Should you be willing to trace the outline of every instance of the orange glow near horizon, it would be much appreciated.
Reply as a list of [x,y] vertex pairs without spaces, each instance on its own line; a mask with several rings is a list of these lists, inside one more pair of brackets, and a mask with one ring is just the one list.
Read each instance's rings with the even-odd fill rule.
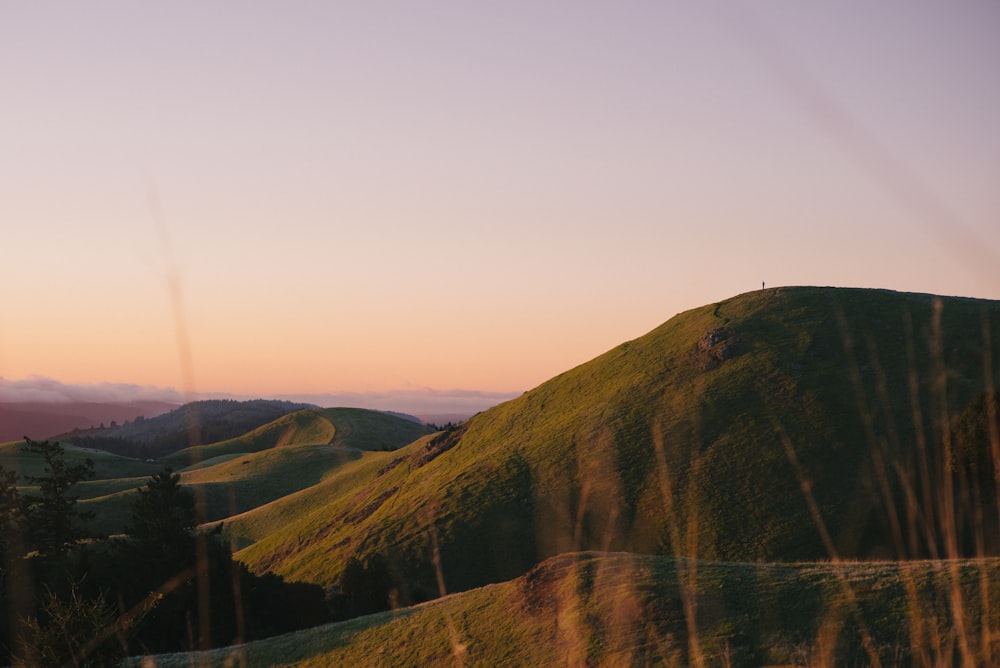
[[[841,8],[760,3],[741,11],[684,4],[574,5],[572,11],[518,1],[490,7],[433,1],[430,6],[396,3],[392,12],[319,4],[297,10],[224,1],[197,10],[181,6],[71,7],[55,13],[29,5],[6,8],[0,62],[8,100],[0,140],[0,378],[43,376],[71,383],[123,382],[191,391],[265,395],[430,388],[520,392],[650,330],[679,312],[754,289],[761,285],[839,285],[1000,299],[1000,242],[998,173],[1000,94],[993,63],[1000,62],[1000,10],[990,5]],[[169,283],[176,278],[194,378],[185,381]]]

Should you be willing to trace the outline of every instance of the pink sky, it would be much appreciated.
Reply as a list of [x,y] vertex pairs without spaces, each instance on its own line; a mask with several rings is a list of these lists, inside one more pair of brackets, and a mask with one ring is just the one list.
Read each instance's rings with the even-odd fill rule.
[[[0,72],[3,100],[0,147],[0,378],[42,377],[73,384],[118,383],[259,395],[392,391],[424,388],[519,392],[654,327],[678,312],[767,285],[841,285],[1000,298],[1000,131],[1000,7],[994,2],[686,3],[662,1],[626,3],[578,2],[0,3]],[[177,324],[190,349],[190,376],[183,373]]]

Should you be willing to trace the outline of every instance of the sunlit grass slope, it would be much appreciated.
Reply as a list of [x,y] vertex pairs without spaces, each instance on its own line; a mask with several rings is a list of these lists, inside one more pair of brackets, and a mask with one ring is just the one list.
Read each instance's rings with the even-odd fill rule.
[[[314,532],[321,532],[328,524],[331,503],[339,498],[345,503],[364,497],[374,482],[395,459],[393,453],[376,451],[359,453],[359,457],[327,472],[319,483],[228,519],[224,526],[225,535],[239,548],[246,547],[273,534],[288,535],[280,530],[295,522],[297,539],[312,541],[315,537]],[[313,573],[314,580],[330,582],[342,565],[330,562]],[[278,543],[271,541],[276,550],[283,553],[286,549]],[[424,437],[416,442],[416,447],[427,442],[430,437]]]
[[[151,657],[146,666],[224,665],[370,666],[379,665],[435,666],[662,665],[874,665],[927,665],[988,664],[1000,647],[1000,638],[982,632],[1000,626],[1000,561],[759,564],[709,562],[623,554],[576,553],[552,558],[516,580],[479,588],[412,608],[379,614],[211,652]],[[962,612],[960,623],[952,611],[955,603]]]
[[[395,449],[428,433],[426,426],[393,415],[361,409],[334,408],[330,409],[308,409],[284,416],[239,438],[189,449],[154,463],[129,459],[96,451],[83,451],[97,457],[109,474],[120,470],[121,478],[108,475],[79,484],[73,492],[81,496],[81,508],[96,512],[95,529],[107,534],[120,533],[130,518],[129,502],[136,490],[165,465],[175,465],[181,476],[181,484],[195,492],[203,505],[205,522],[214,522],[248,511],[317,484],[333,471],[348,463],[362,458],[364,452],[371,450]],[[186,461],[199,456],[206,457],[198,464],[181,468]],[[66,451],[75,453],[80,450],[69,445]]]
[[[196,493],[203,504],[205,522],[214,523],[315,485],[331,472],[346,463],[362,457],[361,451],[336,446],[321,445],[317,446],[293,446],[240,455],[220,456],[201,465],[180,471],[181,485]],[[129,502],[136,490],[148,481],[147,477],[87,482],[78,485],[82,509],[95,511],[97,515],[95,522],[100,531],[110,534],[121,532],[130,519]]]
[[[84,463],[89,458],[94,464],[94,480],[109,481],[121,478],[152,475],[162,468],[160,465],[114,454],[100,450],[78,447],[68,444],[63,444],[66,464],[70,466]],[[40,455],[24,452],[24,441],[0,444],[0,465],[9,471],[14,471],[23,479],[27,476],[41,476],[44,472],[45,465]]]
[[291,446],[325,444],[355,448],[361,450],[394,450],[415,440],[430,430],[424,425],[378,411],[352,408],[329,408],[325,409],[305,409],[289,414],[238,437],[211,444],[184,449],[161,458],[161,462],[179,468],[222,455],[255,452],[267,449]]
[[[976,552],[965,513],[986,512],[984,544],[995,552],[995,523],[986,504],[973,507],[946,496],[944,476],[955,476],[947,446],[952,419],[985,389],[985,360],[997,360],[1000,302],[858,289],[782,288],[750,293],[680,314],[653,331],[557,377],[518,398],[477,415],[459,429],[397,451],[378,464],[365,463],[357,484],[317,488],[308,515],[285,514],[275,530],[238,553],[252,568],[331,585],[348,557],[383,552],[414,587],[436,588],[431,556],[436,543],[446,585],[455,591],[519,576],[543,558],[565,552],[592,549],[684,555],[722,561],[814,560],[827,558],[924,557]],[[268,507],[260,509],[257,526],[265,526]]]
[[192,445],[192,438],[196,438],[198,444],[212,443],[239,436],[299,409],[316,407],[312,405],[274,400],[257,399],[248,401],[218,400],[206,400],[191,402],[167,413],[149,418],[140,417],[120,425],[90,429],[76,430],[59,437],[82,447],[100,448],[114,453],[143,459],[159,457]]
[[[114,500],[110,503],[101,505],[93,530],[100,532],[119,531],[128,518],[128,504],[124,497],[114,498],[124,492],[132,492],[146,482],[153,475],[162,469],[161,465],[89,448],[81,448],[63,442],[65,463],[69,466],[82,464],[89,459],[94,463],[94,478],[72,488],[71,493],[81,498],[81,509],[90,509],[90,502],[85,499],[104,497]],[[26,479],[30,476],[44,476],[45,464],[40,455],[25,452],[23,442],[13,442],[0,445],[0,465],[9,471],[14,471],[19,475],[18,489],[22,495],[39,496],[38,488]]]

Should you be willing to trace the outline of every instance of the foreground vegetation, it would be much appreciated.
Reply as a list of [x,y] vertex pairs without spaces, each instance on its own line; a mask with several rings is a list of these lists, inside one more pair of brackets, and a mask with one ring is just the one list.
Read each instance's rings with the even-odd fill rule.
[[206,653],[162,655],[145,664],[163,667],[198,665],[476,665],[737,665],[988,665],[1000,658],[1000,560],[840,563],[757,564],[692,561],[668,557],[577,552],[553,557],[516,580],[468,591],[415,607],[382,613]]
[[[356,575],[353,597],[332,596],[315,584],[287,582],[277,574],[254,574],[233,559],[230,544],[219,536],[220,524],[211,522],[318,484],[330,470],[362,458],[365,451],[397,448],[429,430],[425,426],[399,417],[356,409],[308,409],[282,417],[237,439],[180,451],[167,461],[201,460],[174,474],[165,464],[49,441],[0,444],[0,664],[9,661],[26,665],[112,665],[131,648],[149,653],[227,645],[387,607],[387,597],[364,589],[377,571],[364,565]],[[202,461],[205,450],[214,456]]]
[[130,502],[130,521],[122,537],[110,538],[93,530],[94,513],[80,508],[72,489],[95,474],[93,460],[68,464],[63,447],[54,441],[26,441],[21,450],[45,462],[41,474],[25,476],[32,487],[22,495],[18,473],[0,468],[0,662],[22,665],[114,665],[131,647],[151,652],[212,647],[315,625],[330,619],[322,590],[314,585],[292,585],[273,575],[255,576],[232,558],[227,546],[208,534],[196,532],[196,496],[179,486],[180,477],[167,469],[150,478]]

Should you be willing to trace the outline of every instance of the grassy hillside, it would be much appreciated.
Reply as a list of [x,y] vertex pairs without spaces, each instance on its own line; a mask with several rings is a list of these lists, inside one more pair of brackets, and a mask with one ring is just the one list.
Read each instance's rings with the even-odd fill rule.
[[[329,524],[329,501],[334,498],[351,498],[363,496],[386,467],[396,459],[391,452],[359,452],[359,457],[327,472],[319,483],[227,519],[224,529],[227,537],[240,549],[276,534],[285,535],[280,530],[295,522],[297,529],[296,538],[307,541],[313,540],[313,532],[321,532]],[[312,575],[313,581],[332,582],[342,567],[342,563],[330,562],[324,564],[320,561]],[[280,543],[272,542],[276,550],[285,552]],[[430,437],[425,437],[416,443],[426,443]]]
[[[309,409],[291,413],[236,437],[173,453],[154,463],[69,447],[68,460],[94,459],[98,477],[75,488],[108,534],[126,524],[130,495],[166,462],[180,470],[182,484],[194,490],[209,524],[225,519],[224,534],[250,569],[329,587],[337,585],[350,557],[386,566],[399,606],[425,601],[444,591],[464,593],[422,605],[211,654],[212,661],[322,665],[354,663],[443,664],[459,659],[474,664],[724,664],[975,662],[999,661],[1000,497],[1000,400],[989,393],[1000,376],[1000,302],[855,289],[781,288],[747,294],[680,314],[656,329],[454,428],[431,434],[425,426],[385,413],[355,409]],[[0,446],[0,464],[26,474],[40,473],[40,464],[9,444]],[[191,661],[191,657],[156,657],[159,666]]]
[[[138,476],[143,477],[154,474],[162,468],[160,465],[114,454],[104,451],[77,447],[64,443],[66,465],[82,464],[87,458],[94,462],[95,481],[110,481]],[[23,440],[0,444],[0,465],[9,471],[16,471],[20,477],[42,475],[44,471],[44,463],[39,455],[28,453],[23,450]]]
[[[68,466],[82,464],[89,459],[94,463],[94,478],[74,487],[71,493],[82,498],[80,505],[83,509],[96,509],[99,513],[91,528],[97,532],[118,533],[129,519],[128,496],[143,484],[153,475],[162,469],[162,465],[117,455],[101,450],[86,449],[63,443],[64,459]],[[18,488],[22,495],[40,496],[37,486],[30,484],[27,476],[45,476],[45,465],[40,455],[24,451],[22,442],[0,443],[0,466],[9,471],[15,471],[20,478]],[[115,499],[111,502],[94,505],[88,500],[97,497]]]
[[[849,558],[934,557],[997,551],[995,510],[974,502],[949,449],[951,422],[985,390],[986,364],[1000,347],[1000,302],[857,289],[781,288],[747,294],[680,314],[652,332],[565,373],[518,398],[477,415],[459,429],[401,449],[384,463],[367,463],[360,487],[330,486],[328,494],[311,497],[313,512],[303,517],[286,516],[278,529],[238,553],[251,567],[330,585],[347,557],[383,553],[413,588],[434,589],[436,580],[430,564],[435,542],[448,589],[462,589],[519,576],[544,558],[565,552],[591,549],[670,554],[724,561],[815,560],[836,555]],[[268,506],[255,518],[265,526]]]
[[150,418],[137,418],[133,421],[109,427],[76,431],[56,437],[82,447],[97,448],[136,458],[157,458],[189,446],[194,442],[204,444],[236,437],[294,411],[314,407],[309,404],[295,403],[284,401],[259,399],[250,401],[208,400],[192,402],[166,413]]
[[412,442],[430,431],[426,426],[400,417],[373,410],[352,408],[329,408],[325,409],[305,409],[291,413],[240,436],[215,443],[181,450],[161,458],[161,462],[178,468],[223,455],[257,452],[266,449],[292,446],[321,444],[365,450],[394,450]]
[[722,563],[622,554],[577,553],[552,558],[516,580],[472,590],[413,608],[383,613],[202,654],[155,656],[142,665],[166,667],[196,665],[285,665],[308,666],[349,665],[699,665],[854,665],[923,663],[927,665],[987,664],[1000,657],[999,561],[765,564]]
[[[222,456],[180,471],[181,484],[195,493],[203,507],[203,516],[206,522],[214,523],[315,485],[337,468],[362,456],[359,450],[322,445],[289,447],[253,453]],[[149,476],[82,482],[75,488],[81,499],[80,508],[96,512],[95,529],[106,534],[119,534],[130,519],[129,503],[137,489],[147,482]]]
[[[369,458],[378,459],[377,454],[400,447],[427,434],[429,427],[404,418],[377,411],[348,408],[302,410],[279,418],[238,438],[180,451],[155,462],[129,458],[103,451],[64,444],[67,464],[81,463],[89,457],[95,464],[95,477],[76,486],[72,492],[79,496],[81,509],[95,512],[94,531],[107,534],[119,534],[130,519],[129,503],[137,489],[167,464],[181,474],[181,484],[193,490],[203,505],[205,522],[215,522],[267,504],[320,483],[332,472],[372,451]],[[19,443],[0,444],[0,465],[21,475],[21,491],[32,493],[23,476],[42,474],[43,465],[37,456],[21,452]]]

